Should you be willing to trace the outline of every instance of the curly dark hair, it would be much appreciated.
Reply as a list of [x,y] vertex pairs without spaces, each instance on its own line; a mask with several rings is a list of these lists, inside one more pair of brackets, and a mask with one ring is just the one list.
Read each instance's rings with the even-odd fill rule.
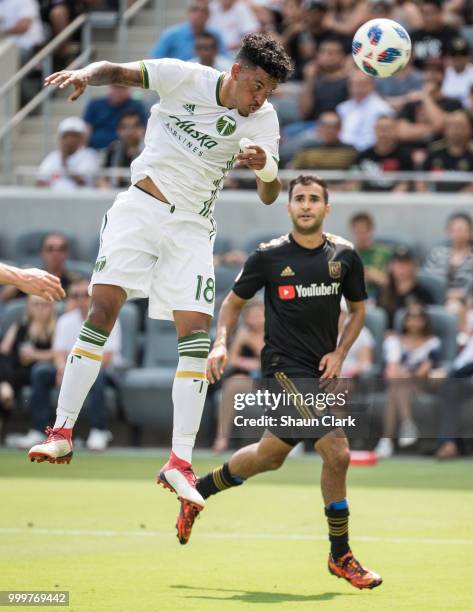
[[281,83],[287,81],[293,70],[293,65],[291,60],[282,46],[277,41],[267,34],[259,33],[251,33],[242,38],[242,45],[236,56],[236,61],[240,63],[246,63],[255,67],[259,67],[263,70],[272,78]]

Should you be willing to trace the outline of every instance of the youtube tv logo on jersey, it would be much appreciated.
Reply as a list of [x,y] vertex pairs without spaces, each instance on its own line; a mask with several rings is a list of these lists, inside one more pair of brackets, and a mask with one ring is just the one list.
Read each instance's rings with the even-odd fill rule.
[[278,294],[280,299],[285,300],[291,300],[295,298],[296,294],[294,285],[286,285],[282,286],[278,286]]

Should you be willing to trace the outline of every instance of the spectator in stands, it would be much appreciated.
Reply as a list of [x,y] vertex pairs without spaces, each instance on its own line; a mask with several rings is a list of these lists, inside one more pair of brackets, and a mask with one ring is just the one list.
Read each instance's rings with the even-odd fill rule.
[[[363,374],[368,372],[373,365],[374,357],[374,350],[375,342],[373,336],[368,328],[364,326],[349,350],[343,363],[340,378],[346,378],[355,379]],[[341,308],[339,320],[339,335],[341,335],[348,319],[348,312],[345,300],[343,299],[341,304]]]
[[345,55],[342,43],[335,39],[327,39],[321,42],[316,58],[305,67],[305,80],[300,99],[300,112],[304,119],[308,120],[317,119],[324,111],[331,111],[348,98],[348,81],[345,66]]
[[465,108],[468,108],[468,103],[470,91],[473,86],[473,64],[471,60],[471,50],[468,42],[464,37],[453,38],[449,45],[448,51],[447,66],[442,86],[442,94],[446,97],[459,99]]
[[377,119],[375,126],[375,132],[376,140],[373,146],[358,154],[357,163],[360,169],[374,178],[361,181],[361,191],[387,191],[404,192],[409,189],[409,180],[395,181],[384,178],[375,178],[381,173],[413,171],[414,165],[410,153],[399,141],[396,119],[390,116],[382,116]]
[[23,387],[30,384],[31,370],[35,363],[43,363],[52,359],[51,344],[56,320],[54,303],[37,296],[30,295],[27,300],[25,321],[14,322],[6,331],[0,345],[0,423],[3,416],[8,416],[14,405],[16,398]]
[[85,146],[87,135],[87,127],[83,120],[78,117],[70,117],[61,121],[58,128],[59,142],[59,147],[48,154],[40,164],[36,179],[36,185],[40,187],[48,187],[55,190],[74,190],[81,187],[89,187],[94,185],[94,177],[99,163],[99,159],[95,151]]
[[386,18],[391,19],[403,25],[409,31],[416,28],[420,28],[422,24],[422,17],[420,11],[416,2],[403,0],[402,2],[396,2],[396,0],[368,0],[370,13],[371,18]]
[[[129,169],[132,162],[141,152],[143,148],[143,141],[145,130],[141,115],[133,111],[129,111],[122,114],[117,127],[118,139],[110,144],[105,151],[105,155],[103,167],[109,170],[116,169],[123,172],[115,176],[111,175],[100,177],[98,180],[98,186],[104,188],[123,188],[128,186],[130,182]],[[124,176],[124,170],[128,171]]]
[[415,101],[419,99],[419,93],[422,90],[424,82],[422,73],[414,69],[410,62],[405,68],[391,77],[383,78],[379,78],[375,80],[376,91],[385,99],[396,112],[400,111],[407,102]]
[[428,255],[424,267],[425,271],[443,280],[447,286],[447,299],[452,300],[466,298],[468,290],[472,290],[473,278],[473,221],[469,214],[462,212],[453,214],[448,218],[447,229],[448,244],[434,246]]
[[229,57],[218,53],[218,38],[211,32],[207,30],[196,36],[195,50],[196,56],[191,60],[210,67],[222,72],[229,70],[231,66],[231,61]]
[[[295,19],[282,33],[281,37],[290,56],[294,63],[294,72],[292,76],[292,80],[301,81],[304,79],[304,68],[308,62],[314,59],[317,50],[322,42],[329,38],[334,40],[337,36],[335,32],[327,27],[325,23],[325,18],[327,14],[327,0],[306,0],[302,4],[303,11],[299,19]],[[301,6],[296,0],[288,0],[286,4],[291,3],[297,7],[296,10]],[[295,13],[299,16],[299,12]]]
[[0,5],[0,38],[6,38],[13,41],[19,51],[21,63],[25,63],[33,53],[36,47],[42,43],[44,37],[42,24],[40,19],[39,8],[38,4],[36,0],[1,0]]
[[224,55],[226,51],[223,40],[218,31],[213,30],[208,24],[209,16],[209,11],[208,0],[189,0],[187,11],[188,21],[177,24],[166,29],[163,32],[150,53],[150,58],[162,58],[166,57],[180,59],[186,61],[191,60],[195,55],[195,38],[205,30],[209,31],[215,35],[219,42],[219,53]]
[[144,105],[141,101],[135,100],[131,97],[130,88],[116,85],[110,85],[108,88],[108,93],[106,97],[99,97],[91,99],[87,105],[83,117],[89,130],[89,135],[88,146],[94,149],[100,150],[105,148],[118,138],[117,128],[120,117],[126,112],[134,112],[139,114],[144,125],[147,122],[148,114]]
[[461,426],[460,417],[464,402],[471,399],[473,370],[473,335],[470,335],[468,342],[454,360],[447,376],[445,383],[441,388],[439,395],[439,446],[436,452],[436,457],[443,460],[456,458],[459,454],[458,440],[461,432]]
[[[65,291],[67,291],[70,285],[77,277],[76,275],[67,270],[67,260],[69,253],[69,246],[66,237],[59,233],[54,232],[45,235],[42,241],[40,252],[43,267],[45,271],[59,278]],[[22,292],[17,288],[11,285],[5,287],[2,292],[0,302],[6,302],[19,297],[24,297],[26,294]]]
[[392,455],[394,450],[393,440],[398,434],[398,443],[401,448],[410,446],[418,440],[419,430],[412,417],[411,404],[415,394],[420,391],[419,380],[428,378],[431,372],[439,364],[441,343],[439,338],[433,335],[429,317],[424,307],[420,304],[411,304],[406,308],[401,335],[392,334],[387,337],[384,343],[384,352],[386,365],[385,378],[393,383],[388,385],[387,398],[383,421],[383,432],[375,451],[378,457],[384,458]]
[[210,16],[208,24],[213,30],[220,33],[223,39],[226,50],[232,54],[240,47],[242,38],[247,34],[258,31],[261,26],[250,6],[240,0],[213,0],[210,3]]
[[337,0],[331,4],[325,20],[326,26],[334,31],[338,34],[343,37],[345,44],[345,48],[347,53],[351,51],[352,38],[358,27],[371,18],[370,9],[367,0]]
[[339,117],[335,111],[326,111],[320,115],[317,125],[317,139],[313,142],[308,142],[293,158],[289,164],[291,168],[302,169],[347,170],[353,166],[356,161],[357,155],[356,149],[350,145],[342,143],[339,137],[341,126],[341,122]]
[[382,289],[378,298],[378,306],[384,309],[388,317],[388,329],[393,329],[394,319],[395,313],[400,309],[405,307],[412,302],[418,302],[424,304],[432,304],[436,301],[430,290],[419,284],[416,278],[417,270],[417,262],[412,252],[407,248],[403,246],[398,246],[394,251],[389,265],[388,282],[386,286]]
[[354,244],[361,258],[364,268],[367,291],[369,298],[376,299],[383,288],[387,286],[388,282],[388,268],[392,255],[392,250],[386,245],[376,241],[374,236],[375,226],[372,216],[364,211],[351,216],[350,223]]
[[423,69],[429,59],[440,60],[445,57],[448,47],[450,41],[459,35],[457,29],[445,24],[442,8],[442,0],[422,0],[420,7],[423,20],[423,27],[413,31],[410,35],[413,47],[413,60],[414,64],[417,69]]
[[[471,119],[466,111],[458,110],[447,115],[445,122],[445,138],[430,145],[427,150],[427,156],[423,165],[423,170],[428,172],[439,173],[447,171],[473,172],[473,151]],[[433,188],[440,192],[473,192],[473,181],[451,183],[445,182],[434,183]],[[420,183],[417,188],[424,191],[428,188],[425,183]]]
[[222,385],[222,395],[218,410],[217,429],[216,437],[213,446],[214,452],[224,452],[228,447],[232,429],[234,410],[233,404],[235,393],[242,393],[252,391],[254,380],[261,377],[261,367],[260,356],[264,343],[264,308],[261,302],[253,302],[246,307],[243,325],[238,328],[232,343],[229,355],[229,367]]
[[[75,305],[74,309],[61,316],[57,322],[53,343],[53,363],[44,362],[34,366],[31,373],[32,394],[30,400],[32,419],[32,429],[24,436],[16,436],[12,440],[12,445],[22,449],[41,442],[44,438],[43,432],[47,425],[51,413],[50,393],[53,388],[60,386],[62,379],[67,358],[77,338],[83,322],[87,316],[89,304],[88,285],[88,280],[83,279],[72,283],[70,290],[70,296]],[[91,429],[85,445],[91,450],[105,450],[112,436],[106,427],[106,411],[104,391],[107,378],[107,368],[116,364],[120,357],[121,347],[121,330],[118,320],[105,345],[105,352],[100,373],[89,394],[88,416],[90,421]]]
[[359,70],[354,70],[349,76],[349,99],[338,105],[336,109],[341,118],[342,124],[341,137],[342,141],[353,146],[359,151],[366,149],[374,144],[375,140],[374,126],[379,116],[386,115],[390,116],[393,112],[390,106],[375,92],[373,79]]
[[399,114],[399,138],[413,147],[424,148],[433,139],[440,136],[444,128],[447,114],[461,108],[461,103],[453,98],[447,98],[442,95],[441,88],[444,76],[444,69],[442,63],[435,61],[427,62],[424,72],[424,85],[421,92],[411,92],[411,100],[402,107]]
[[[93,8],[97,4],[97,0],[40,0],[42,20],[49,26],[51,38],[55,37],[65,29],[75,18],[81,14],[88,8]],[[78,48],[78,43],[80,39],[80,33],[76,32],[69,38],[64,41],[54,52],[54,71],[62,70],[73,58]]]

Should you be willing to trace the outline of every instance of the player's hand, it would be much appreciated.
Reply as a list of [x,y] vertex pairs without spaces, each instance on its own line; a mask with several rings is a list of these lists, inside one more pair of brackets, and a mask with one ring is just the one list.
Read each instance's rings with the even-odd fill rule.
[[343,363],[344,360],[340,353],[334,351],[323,356],[321,360],[320,359],[319,369],[322,373],[319,380],[324,380],[328,379],[337,378],[340,376]]
[[84,69],[80,69],[78,70],[70,70],[72,71],[65,70],[54,73],[45,79],[44,83],[45,87],[50,85],[59,87],[59,89],[63,89],[71,85],[74,87],[74,91],[68,98],[69,101],[74,101],[82,95],[86,88],[90,79],[90,74]]
[[51,302],[55,300],[59,300],[65,298],[65,292],[61,285],[60,278],[50,274],[43,270],[32,268],[19,271],[19,278],[16,284],[17,288],[25,293],[30,294],[37,295]]
[[237,158],[240,164],[252,170],[262,170],[266,163],[266,153],[262,148],[255,144],[251,148],[252,152],[240,153]]
[[218,381],[222,376],[228,361],[228,352],[226,346],[219,344],[213,347],[209,355],[207,365],[207,377],[210,383],[212,384]]

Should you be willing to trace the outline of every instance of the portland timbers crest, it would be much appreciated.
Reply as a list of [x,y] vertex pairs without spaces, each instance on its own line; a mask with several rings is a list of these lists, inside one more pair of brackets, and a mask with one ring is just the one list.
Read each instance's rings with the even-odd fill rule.
[[218,133],[223,136],[229,136],[235,132],[236,128],[236,120],[228,115],[223,115],[217,120],[216,124],[216,128]]

